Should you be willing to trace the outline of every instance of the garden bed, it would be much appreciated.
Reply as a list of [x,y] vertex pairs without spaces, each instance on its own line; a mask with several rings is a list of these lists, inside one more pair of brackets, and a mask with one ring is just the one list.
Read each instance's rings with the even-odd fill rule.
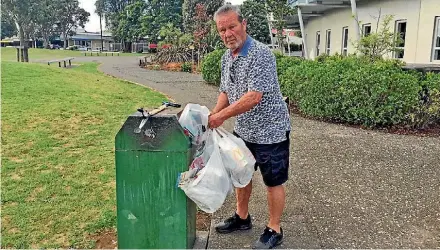
[[197,65],[198,64],[186,63],[177,63],[174,62],[170,63],[163,64],[157,63],[148,63],[144,66],[141,66],[149,70],[159,70],[175,72],[185,72],[197,74],[200,74],[200,71]]

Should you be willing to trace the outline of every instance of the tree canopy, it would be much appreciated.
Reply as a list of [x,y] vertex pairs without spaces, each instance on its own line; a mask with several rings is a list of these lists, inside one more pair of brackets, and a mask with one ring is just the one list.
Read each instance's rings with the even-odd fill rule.
[[268,43],[271,41],[267,16],[268,14],[264,1],[260,0],[245,0],[241,7],[241,11],[243,16],[247,21],[247,31],[250,36],[259,41],[264,43]]

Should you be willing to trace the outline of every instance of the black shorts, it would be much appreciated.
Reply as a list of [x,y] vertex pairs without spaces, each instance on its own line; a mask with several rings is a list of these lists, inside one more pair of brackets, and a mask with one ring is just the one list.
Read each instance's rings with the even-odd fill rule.
[[[244,141],[246,145],[252,153],[256,160],[255,169],[256,171],[259,166],[265,185],[269,187],[272,187],[284,184],[288,179],[289,162],[290,142],[290,136],[289,138],[290,131],[286,131],[287,140],[278,143],[270,144],[262,144],[252,143]],[[238,137],[240,137],[234,130],[233,134]]]

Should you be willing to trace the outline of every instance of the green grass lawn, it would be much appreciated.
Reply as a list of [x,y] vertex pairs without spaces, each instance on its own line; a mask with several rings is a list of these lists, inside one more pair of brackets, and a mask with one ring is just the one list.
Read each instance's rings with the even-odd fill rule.
[[115,228],[116,222],[115,171],[114,156],[114,137],[128,116],[133,113],[140,107],[151,108],[159,106],[166,97],[143,87],[107,76],[97,71],[97,64],[90,63],[71,69],[66,69],[31,63],[2,62],[2,90],[1,94],[2,116],[2,160],[1,227],[2,231],[1,248],[94,248],[94,241],[90,235],[105,229]]
[[[58,50],[42,49],[30,48],[29,51],[29,58],[32,62],[32,60],[42,60],[59,59],[67,57],[79,57],[83,56],[82,51],[62,50]],[[11,48],[1,47],[1,57],[2,61],[16,61],[16,48]],[[137,56],[144,55],[146,54],[132,53],[120,53],[120,56]],[[89,56],[91,55],[86,55]],[[95,56],[97,55],[92,55]],[[104,56],[106,55],[101,55]]]

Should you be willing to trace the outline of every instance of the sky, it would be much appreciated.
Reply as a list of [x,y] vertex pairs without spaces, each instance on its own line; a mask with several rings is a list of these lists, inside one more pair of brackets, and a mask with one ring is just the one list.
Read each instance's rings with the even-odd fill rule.
[[[85,24],[85,30],[89,32],[96,32],[100,30],[99,21],[99,17],[95,12],[95,0],[79,0],[80,4],[80,7],[84,8],[87,11],[91,14],[89,18],[89,22]],[[233,4],[240,4],[245,0],[227,0]],[[103,21],[103,29],[105,29],[105,24]]]

